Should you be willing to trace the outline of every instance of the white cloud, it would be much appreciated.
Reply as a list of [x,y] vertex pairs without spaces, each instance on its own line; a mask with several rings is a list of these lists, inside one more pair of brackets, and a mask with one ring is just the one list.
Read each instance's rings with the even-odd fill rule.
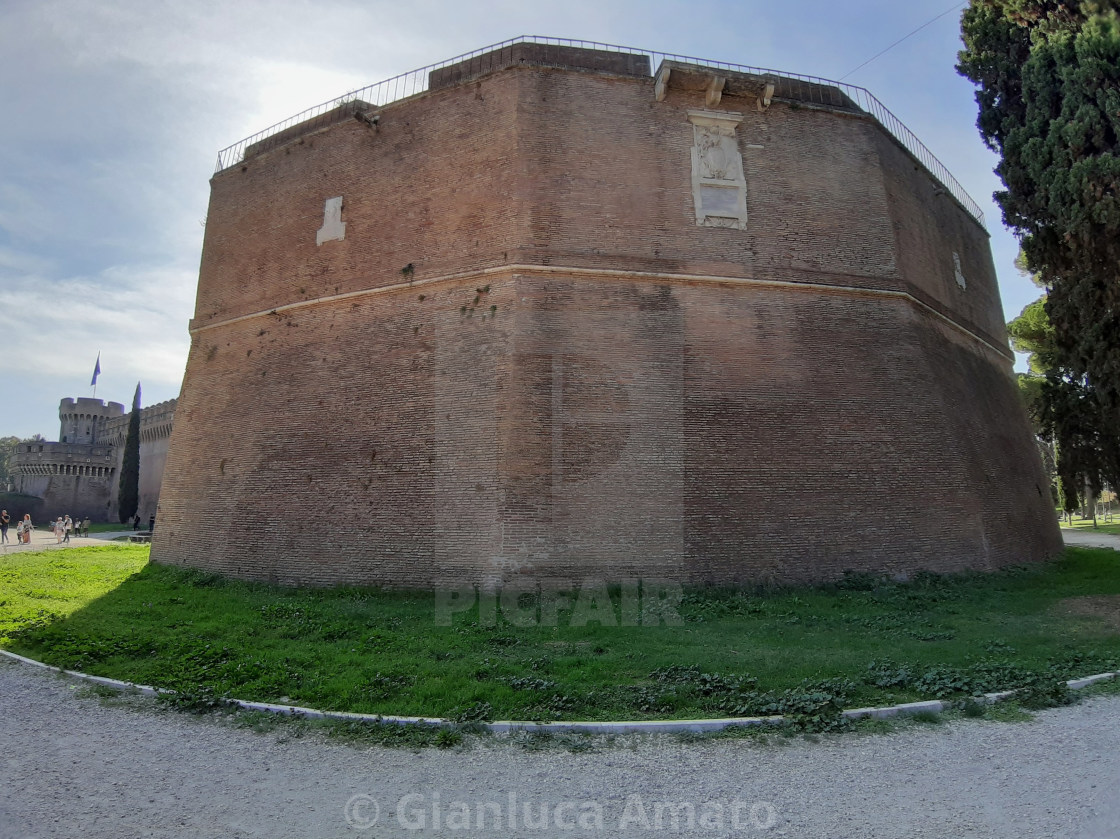
[[[869,0],[841,6],[829,0],[796,0],[778,5],[746,0],[582,0],[550,5],[504,0],[495,2],[311,0],[192,0],[39,0],[0,4],[0,113],[5,113],[5,142],[0,145],[0,366],[19,381],[19,399],[0,399],[0,433],[53,435],[58,398],[88,394],[89,371],[99,347],[104,371],[98,393],[126,402],[137,378],[145,381],[145,402],[176,395],[186,354],[207,198],[207,184],[218,149],[341,93],[520,34],[555,35],[639,46],[827,77],[842,74],[945,7],[942,0],[901,4]],[[904,120],[949,166],[978,202],[990,206],[992,156],[980,145],[968,86],[955,76],[956,20],[951,14],[849,79],[870,89]],[[1009,263],[1015,253],[995,211],[987,212],[1005,298],[1016,300],[1027,291]]]
[[[13,384],[25,391],[15,403],[20,408],[19,419],[4,432],[27,436],[33,433],[53,434],[58,400],[65,396],[87,395],[95,357],[100,350],[102,371],[98,393],[116,401],[126,401],[136,381],[145,383],[145,404],[177,396],[189,343],[184,315],[192,308],[196,277],[192,271],[111,267],[98,275],[49,280],[32,272],[19,275],[0,272],[0,283],[19,304],[0,308],[0,332],[3,336],[3,368],[14,373]],[[25,392],[31,385],[38,402]]]

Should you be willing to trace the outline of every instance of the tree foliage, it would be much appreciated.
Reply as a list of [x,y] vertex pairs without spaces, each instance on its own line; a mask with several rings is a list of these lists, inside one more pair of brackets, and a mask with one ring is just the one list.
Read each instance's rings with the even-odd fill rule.
[[137,514],[139,500],[140,434],[140,410],[141,388],[139,382],[135,392],[126,435],[121,471],[119,476],[118,509],[119,519],[123,524]]
[[1046,377],[1041,391],[1047,422],[1059,445],[1059,470],[1070,488],[1086,480],[1098,491],[1102,477],[1114,486],[1120,478],[1120,257],[1120,18],[1115,3],[1095,0],[973,0],[961,19],[965,49],[959,55],[958,71],[977,84],[978,127],[985,142],[1002,157],[996,171],[1006,188],[995,194],[1007,225],[1020,236],[1026,266],[1048,290],[1044,300],[1031,305],[1008,327],[1015,346],[1032,353],[1032,372]]
[[5,490],[10,480],[9,460],[20,440],[18,437],[12,436],[0,438],[0,490]]
[[1028,354],[1028,367],[1033,376],[1044,376],[1056,366],[1056,339],[1053,328],[1045,310],[1045,295],[1025,307],[1017,318],[1008,323],[1009,338],[1014,349]]
[[1017,376],[1017,382],[1037,440],[1044,467],[1050,482],[1053,501],[1076,504],[1080,484],[1075,482],[1070,490],[1061,480],[1055,438],[1053,416],[1049,411],[1045,391],[1048,384],[1048,374],[1053,370],[1055,346],[1054,334],[1044,308],[1045,296],[1023,308],[1019,316],[1007,324],[1011,344],[1018,351],[1028,354],[1028,373]]
[[1110,422],[1102,403],[1087,378],[1072,375],[1062,364],[1055,331],[1046,315],[1046,295],[1024,308],[1020,315],[1007,325],[1012,347],[1028,354],[1029,374],[1019,377],[1019,385],[1038,437],[1057,444],[1053,467],[1058,481],[1058,490],[1066,509],[1071,512],[1078,507],[1078,498],[1087,487],[1094,497],[1099,495],[1105,482],[1116,486],[1120,478],[1120,428]]

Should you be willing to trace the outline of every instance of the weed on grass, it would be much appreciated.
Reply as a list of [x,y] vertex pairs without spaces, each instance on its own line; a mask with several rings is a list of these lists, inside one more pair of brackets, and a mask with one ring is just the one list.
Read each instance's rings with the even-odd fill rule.
[[1113,678],[1100,681],[1090,685],[1078,692],[1081,696],[1107,696],[1120,695],[1120,678]]
[[501,618],[487,626],[476,609],[455,614],[452,626],[437,625],[432,594],[364,588],[297,589],[234,581],[207,572],[146,564],[147,546],[114,546],[11,556],[0,569],[0,645],[55,665],[179,691],[171,706],[203,713],[224,713],[226,697],[294,704],[326,710],[447,718],[466,726],[483,720],[632,719],[784,715],[792,733],[860,729],[838,714],[844,708],[938,698],[960,701],[987,691],[1019,689],[1025,703],[1046,707],[1069,701],[1063,680],[1120,668],[1120,634],[1104,620],[1058,609],[1065,598],[1120,594],[1120,559],[1112,550],[1071,550],[1055,563],[988,574],[920,575],[906,583],[855,573],[827,586],[793,588],[686,590],[679,609],[683,625],[633,626],[573,625],[564,609],[556,626],[515,626]]
[[1015,701],[1003,701],[992,705],[987,708],[983,718],[995,722],[1029,722],[1034,720],[1035,716]]
[[[468,727],[449,728],[418,724],[400,724],[369,720],[349,720],[333,718],[310,718],[296,714],[279,714],[247,710],[226,704],[207,709],[194,705],[186,709],[204,715],[217,722],[256,733],[276,735],[280,742],[316,735],[354,746],[381,746],[397,748],[418,749],[429,747],[444,748],[458,748],[466,745],[466,734],[476,737],[487,736],[488,732]],[[181,705],[171,702],[168,707],[183,709]]]
[[116,690],[107,686],[93,682],[94,683],[82,683],[76,687],[75,695],[86,697],[92,697],[102,699],[114,699],[121,696],[121,691]]
[[512,733],[510,742],[524,750],[529,751],[561,750],[576,753],[592,752],[605,745],[609,745],[611,738],[580,732],[553,732],[546,729],[523,729]]
[[110,707],[133,706],[140,695],[132,691],[121,691],[96,683],[79,683],[72,685],[74,697],[96,699],[103,706]]
[[371,721],[350,721],[327,718],[313,721],[312,725],[321,730],[330,738],[356,744],[418,749],[430,746],[445,748],[462,745],[463,735],[459,730],[419,724],[403,725]]
[[893,733],[898,730],[898,725],[895,719],[884,719],[869,717],[853,721],[850,731],[862,735],[876,735]]
[[249,730],[258,734],[268,734],[279,730],[293,738],[301,737],[310,730],[309,722],[305,718],[258,711],[240,710],[231,712],[221,717],[222,722],[236,728]]
[[986,707],[985,703],[978,701],[972,697],[962,702],[959,709],[962,715],[967,718],[979,718],[984,716],[986,711]]

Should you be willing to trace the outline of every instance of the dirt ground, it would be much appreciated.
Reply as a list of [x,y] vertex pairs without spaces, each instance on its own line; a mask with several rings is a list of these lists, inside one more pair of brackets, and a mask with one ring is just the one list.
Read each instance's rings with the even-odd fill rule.
[[781,836],[796,839],[937,839],[965,837],[1116,839],[1120,828],[1120,697],[1103,697],[1041,713],[1032,722],[1008,723],[974,720],[916,726],[887,735],[848,735],[788,739],[683,741],[673,737],[628,737],[575,753],[555,744],[537,750],[496,738],[463,750],[414,751],[358,746],[313,735],[296,738],[283,726],[261,735],[222,721],[166,710],[150,699],[103,700],[48,672],[4,661],[0,669],[0,839],[60,837],[151,837],[307,839],[342,837],[464,836],[509,837]]

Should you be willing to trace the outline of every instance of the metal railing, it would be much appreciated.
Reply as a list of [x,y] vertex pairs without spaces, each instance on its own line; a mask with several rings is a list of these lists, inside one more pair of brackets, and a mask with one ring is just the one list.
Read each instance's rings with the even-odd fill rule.
[[[962,186],[924,144],[881,102],[865,88],[812,76],[597,42],[538,36],[522,36],[485,47],[354,90],[301,112],[219,151],[215,172],[220,172],[242,162],[248,149],[294,126],[309,123],[307,127],[314,128],[317,120],[326,125],[336,122],[350,103],[376,108],[426,92],[433,71],[492,54],[490,62],[495,69],[510,65],[500,54],[500,50],[524,43],[581,48],[649,57],[652,72],[665,60],[758,76],[771,77],[776,80],[775,98],[787,97],[833,107],[851,108],[853,104],[880,124],[930,172],[977,221],[983,224],[983,212]],[[471,76],[486,72],[486,67],[475,64],[470,67]]]

